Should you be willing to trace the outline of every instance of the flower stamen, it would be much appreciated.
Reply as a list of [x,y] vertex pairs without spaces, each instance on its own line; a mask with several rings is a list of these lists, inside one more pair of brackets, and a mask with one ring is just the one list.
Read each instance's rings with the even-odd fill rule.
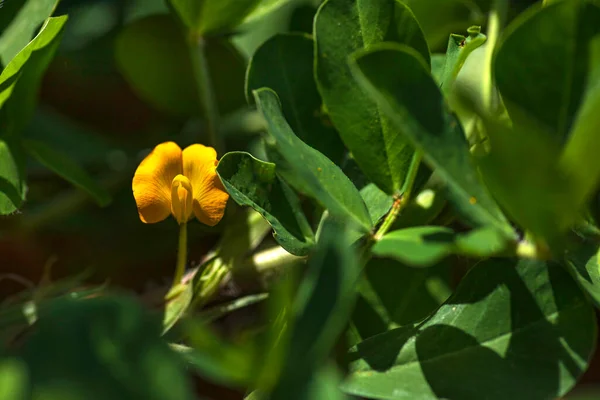
[[171,212],[179,224],[186,223],[192,215],[193,209],[192,205],[193,203],[193,189],[190,180],[183,175],[179,174],[173,179],[171,187]]

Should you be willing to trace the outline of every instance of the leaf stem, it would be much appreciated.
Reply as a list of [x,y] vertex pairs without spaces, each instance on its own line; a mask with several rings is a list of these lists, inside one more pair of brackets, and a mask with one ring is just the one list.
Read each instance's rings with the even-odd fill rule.
[[180,224],[179,241],[177,258],[177,262],[175,272],[173,286],[176,286],[180,284],[184,276],[186,267],[187,259],[187,223]]
[[223,142],[219,132],[219,112],[207,57],[206,52],[206,40],[200,35],[193,33],[189,37],[188,44],[190,56],[198,94],[202,108],[202,112],[206,122],[206,126],[209,137],[210,143],[215,149],[219,155],[223,155],[224,147]]
[[409,201],[411,197],[417,175],[422,158],[422,154],[420,151],[416,151],[413,157],[405,180],[400,195],[395,196],[394,202],[391,208],[383,222],[379,228],[373,236],[373,242],[379,241],[392,226],[401,212]]
[[481,92],[483,107],[487,112],[492,112],[493,103],[493,75],[492,61],[495,48],[503,25],[505,20],[507,9],[507,0],[494,0],[488,16],[488,25],[486,33],[487,38],[483,63],[484,68],[481,86]]

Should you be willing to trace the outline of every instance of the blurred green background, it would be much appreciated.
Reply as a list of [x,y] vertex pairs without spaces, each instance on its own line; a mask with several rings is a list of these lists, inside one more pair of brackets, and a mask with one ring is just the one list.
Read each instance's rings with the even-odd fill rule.
[[[50,264],[53,280],[92,270],[93,274],[86,284],[107,283],[144,295],[170,282],[176,254],[178,226],[173,219],[152,225],[145,225],[139,220],[131,190],[132,173],[146,153],[158,143],[172,140],[183,146],[206,138],[201,117],[189,117],[195,109],[193,89],[186,79],[187,70],[182,58],[183,51],[169,39],[175,34],[162,16],[169,12],[164,0],[62,0],[55,15],[69,14],[66,30],[59,50],[43,78],[39,106],[24,135],[29,138],[42,140],[53,148],[69,155],[95,177],[113,196],[113,203],[101,209],[86,195],[35,161],[29,159],[27,169],[29,190],[25,204],[17,214],[0,218],[0,275],[14,274],[36,284]],[[246,103],[244,91],[244,76],[247,61],[260,44],[277,32],[294,31],[312,32],[312,20],[320,0],[289,0],[262,19],[243,24],[232,37],[215,38],[209,45],[210,64],[222,117],[222,130],[227,150],[245,150],[259,156],[258,135],[263,126],[261,120]],[[427,35],[432,52],[444,52],[449,33],[464,33],[470,25],[484,23],[488,1],[482,0],[410,0],[410,4]],[[191,263],[197,265],[216,242],[225,221],[212,229],[194,221],[189,224]],[[581,395],[573,394],[572,399],[600,398],[599,392],[588,394],[588,387],[600,381],[600,360],[596,357],[582,383]],[[10,278],[0,281],[0,292],[3,300],[21,291],[24,285]],[[159,102],[134,89],[132,82],[139,81],[164,94]],[[5,0],[0,12],[0,27],[5,25],[19,0]],[[215,387],[215,399],[242,398],[242,393]],[[512,1],[510,16],[517,15],[534,1]],[[230,293],[221,293],[221,299],[239,296],[241,292],[235,290]],[[147,21],[147,29],[131,28],[139,20]],[[237,315],[239,321],[220,322],[235,325],[244,323],[245,315]]]

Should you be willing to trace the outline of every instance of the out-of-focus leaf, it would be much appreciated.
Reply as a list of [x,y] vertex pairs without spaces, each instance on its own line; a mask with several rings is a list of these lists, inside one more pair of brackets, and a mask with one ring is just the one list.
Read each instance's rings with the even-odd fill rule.
[[191,283],[183,283],[173,287],[165,297],[163,324],[163,334],[167,332],[183,317],[191,303],[193,296],[193,288]]
[[251,13],[247,15],[243,23],[246,24],[254,23],[264,17],[268,14],[287,4],[293,0],[261,0],[258,5],[258,6],[253,9]]
[[25,155],[20,143],[14,141],[0,140],[0,215],[10,214],[20,208],[26,196],[25,170],[24,169]]
[[[454,201],[464,209],[474,224],[480,226],[491,225],[511,236],[515,234],[497,205],[479,178],[478,172],[472,160],[462,129],[456,120],[448,111],[442,95],[419,55],[414,50],[401,45],[387,43],[371,47],[354,55],[351,65],[356,79],[378,103],[382,109],[398,127],[403,126],[403,132],[416,148],[423,152],[423,157],[450,186],[454,194]],[[413,93],[420,93],[417,98]],[[397,71],[403,71],[400,75]]]
[[514,122],[520,124],[525,113],[557,140],[564,141],[572,125],[583,96],[589,59],[589,43],[592,37],[600,32],[600,7],[592,1],[578,0],[576,1],[558,1],[543,7],[539,4],[518,16],[507,28],[497,51],[494,63],[494,77],[505,104]]
[[160,337],[162,328],[160,319],[147,315],[139,304],[128,298],[112,297],[102,297],[85,300],[56,300],[38,321],[34,332],[27,340],[20,354],[29,367],[31,387],[35,396],[50,392],[66,396],[55,398],[98,399],[118,398],[173,399],[192,399],[193,395],[182,364],[178,358]]
[[432,54],[431,59],[431,73],[433,77],[437,84],[441,87],[442,81],[443,76],[446,63],[446,54]]
[[367,338],[399,326],[403,326],[420,321],[440,306],[451,295],[449,265],[440,263],[430,268],[420,269],[409,267],[395,260],[374,257],[368,262],[364,270],[365,273],[359,284],[359,294],[353,314],[352,319],[353,326],[359,338],[363,340]]
[[386,235],[378,242],[374,245],[372,250],[375,255],[395,258],[404,263],[411,266],[429,266],[435,264],[445,257],[452,253],[454,245],[454,233],[450,228],[431,226],[429,227],[421,227],[409,228],[391,232]]
[[589,50],[590,56],[590,61],[586,92],[576,118],[568,141],[560,159],[560,168],[571,182],[569,194],[575,209],[581,211],[591,198],[600,185],[600,164],[596,160],[597,155],[600,148],[600,114],[597,110],[600,110],[600,34],[591,43]]
[[486,121],[486,130],[491,148],[490,153],[479,160],[481,172],[490,191],[514,221],[540,238],[555,243],[566,230],[579,217],[579,211],[573,201],[571,191],[573,182],[559,168],[560,147],[556,140],[534,129],[512,129],[491,121]]
[[289,346],[280,378],[270,395],[269,399],[313,399],[311,393],[314,388],[312,382],[319,378],[315,373],[323,364],[346,325],[353,307],[356,292],[355,285],[360,272],[356,255],[350,245],[346,230],[342,225],[331,221],[323,227],[316,252],[309,262],[307,275],[299,287],[294,304],[291,323],[292,329]]
[[305,193],[316,199],[334,215],[338,215],[346,218],[366,233],[372,226],[370,215],[357,189],[352,183],[334,163],[316,150],[308,146],[296,137],[283,115],[276,93],[268,89],[261,89],[253,92],[259,110],[266,119],[270,140],[268,152],[270,160],[277,164],[277,174],[298,191]]
[[48,18],[35,38],[8,63],[0,75],[0,108],[2,108],[0,126],[0,130],[5,134],[17,134],[23,130],[33,115],[37,101],[38,89],[44,72],[51,61],[59,45],[62,35],[67,16]]
[[257,347],[253,347],[251,342],[234,345],[225,341],[204,326],[196,325],[189,332],[192,338],[194,348],[172,343],[171,348],[181,355],[184,361],[198,372],[203,377],[217,383],[234,386],[248,385],[253,383],[253,379],[256,374]]
[[420,226],[393,231],[389,233],[373,246],[372,250],[374,254],[384,257],[391,257],[410,266],[417,267],[427,267],[435,264],[450,254],[459,254],[480,257],[488,257],[505,251],[511,244],[502,233],[492,227],[485,227],[474,230],[466,234],[455,234],[450,228],[435,226]]
[[251,207],[262,215],[273,228],[275,238],[280,245],[289,252],[295,255],[307,255],[314,243],[314,234],[300,206],[300,202],[296,195],[276,174],[276,164],[261,161],[244,152],[231,152],[224,155],[220,160],[217,171],[225,187],[231,196],[239,205]]
[[[190,55],[184,34],[173,18],[168,15],[154,15],[135,21],[123,28],[116,41],[115,54],[118,66],[124,76],[139,96],[161,111],[178,116],[189,116],[200,115],[202,110],[197,92],[197,85],[194,77]],[[212,39],[206,38],[206,53],[219,111],[225,113],[235,110],[244,104],[243,86],[245,66],[242,56],[228,41],[216,38]]]
[[249,65],[246,78],[246,91],[249,102],[253,102],[252,90],[268,87],[278,94],[285,117],[293,131],[303,142],[319,151],[337,164],[341,163],[344,147],[335,129],[326,125],[321,113],[322,102],[313,77],[313,68],[314,42],[310,36],[302,34],[278,34],[265,42],[254,54]]
[[4,0],[0,14],[0,59],[3,65],[7,65],[27,44],[32,38],[36,30],[53,12],[58,2],[57,0]]
[[572,273],[580,285],[588,294],[596,306],[600,308],[600,258],[598,258],[600,246],[592,241],[587,240],[576,248],[567,250],[564,256],[565,263]]
[[320,8],[317,14],[314,27],[314,36],[316,41],[315,78],[327,111],[344,142],[367,177],[387,194],[398,194],[401,190],[415,150],[407,141],[403,126],[394,125],[383,113],[379,105],[354,82],[348,63],[349,56],[359,50],[370,47],[384,41],[392,41],[414,47],[426,64],[430,62],[429,49],[416,19],[404,3],[394,0],[374,0],[366,2],[354,0],[327,0]]
[[358,344],[349,354],[352,361],[350,375],[342,387],[348,394],[372,398],[399,399],[474,399],[483,396],[493,400],[508,399],[522,400],[557,398],[569,391],[586,368],[596,340],[596,324],[593,310],[575,283],[561,267],[538,261],[491,260],[477,265],[467,274],[453,295],[434,315],[415,327],[400,328],[378,335]]
[[223,32],[234,28],[238,25],[260,4],[261,0],[169,0],[179,16],[187,27],[193,32],[199,35],[203,35],[208,33]]
[[447,200],[445,194],[446,190],[438,180],[434,185],[426,185],[424,189],[415,196],[413,200],[409,202],[407,206],[399,216],[393,226],[396,229],[417,226],[429,225],[442,211],[447,204]]
[[98,184],[76,163],[66,155],[49,147],[44,143],[39,141],[27,140],[25,143],[25,148],[29,154],[45,166],[88,194],[102,207],[108,205],[111,201],[111,196],[105,189]]
[[[327,364],[317,370],[306,390],[304,398],[308,400],[315,399],[340,400],[350,400],[350,397],[346,395],[340,390],[339,385],[342,379],[341,375],[335,366],[331,364]],[[287,397],[278,397],[282,400],[287,399]]]
[[22,361],[14,358],[3,358],[0,362],[0,400],[21,400],[27,398],[29,394],[28,376],[27,367]]

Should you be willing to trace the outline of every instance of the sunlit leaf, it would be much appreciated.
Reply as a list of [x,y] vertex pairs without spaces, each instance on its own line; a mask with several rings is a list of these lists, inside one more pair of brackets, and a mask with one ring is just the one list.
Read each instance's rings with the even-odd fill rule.
[[348,355],[352,361],[350,375],[342,387],[349,394],[372,398],[399,399],[480,398],[483,394],[490,399],[543,399],[560,397],[571,389],[585,369],[596,339],[595,317],[592,309],[575,283],[561,267],[537,261],[494,260],[480,263],[470,271],[447,302],[431,317],[415,327],[400,328],[378,335],[358,344]]
[[372,225],[371,219],[364,203],[357,189],[336,165],[316,150],[303,143],[293,132],[283,116],[281,108],[276,93],[268,89],[262,89],[254,92],[255,99],[259,109],[266,120],[271,141],[269,159],[277,165],[277,172],[288,183],[297,190],[308,194],[316,199],[333,214],[339,215],[347,218],[363,231],[368,231]]
[[379,105],[354,82],[348,63],[349,56],[359,50],[370,47],[384,41],[392,41],[414,47],[421,56],[424,63],[430,64],[429,50],[417,21],[404,3],[394,0],[375,0],[366,2],[354,0],[328,0],[322,5],[317,14],[314,27],[314,35],[316,42],[315,77],[328,114],[357,163],[368,178],[385,192],[389,194],[398,194],[402,187],[414,153],[413,147],[407,142],[403,126],[394,125],[382,111]]
[[[412,49],[398,44],[381,44],[355,54],[351,65],[356,79],[369,93],[395,125],[403,128],[403,132],[415,147],[423,152],[423,157],[450,186],[454,195],[454,202],[463,208],[474,224],[480,226],[491,225],[509,235],[513,235],[511,227],[481,181],[477,170],[472,160],[462,129],[454,117],[450,114],[440,91],[419,55]],[[413,93],[420,93],[417,98]],[[402,75],[396,72],[403,71]]]

